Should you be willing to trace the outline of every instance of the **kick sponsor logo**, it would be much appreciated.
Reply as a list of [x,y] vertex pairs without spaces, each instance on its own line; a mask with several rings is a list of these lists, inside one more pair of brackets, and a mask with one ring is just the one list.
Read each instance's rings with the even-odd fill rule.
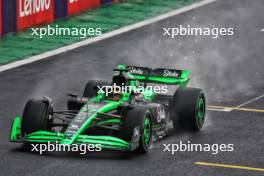
[[30,15],[35,14],[40,12],[49,10],[51,6],[51,0],[19,0],[19,17],[25,17]]

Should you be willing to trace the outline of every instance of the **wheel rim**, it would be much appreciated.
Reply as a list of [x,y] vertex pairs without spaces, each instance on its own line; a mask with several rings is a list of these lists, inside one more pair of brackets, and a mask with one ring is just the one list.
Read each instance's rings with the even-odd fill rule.
[[205,113],[205,103],[203,98],[201,97],[200,97],[198,102],[197,105],[197,112],[196,119],[198,127],[201,127],[203,125]]
[[150,144],[151,134],[151,123],[149,118],[145,118],[144,123],[144,128],[143,139],[145,144],[148,145]]

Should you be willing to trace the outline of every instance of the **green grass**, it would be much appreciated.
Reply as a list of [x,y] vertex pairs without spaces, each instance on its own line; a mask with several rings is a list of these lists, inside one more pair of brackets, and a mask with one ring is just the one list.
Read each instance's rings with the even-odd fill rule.
[[[102,28],[103,33],[105,33],[134,23],[174,10],[193,3],[200,0],[131,0],[126,1],[128,2],[114,4],[112,5],[102,7],[98,9],[93,10],[82,13],[76,16],[73,16],[66,19],[54,21],[56,22],[53,25],[59,25],[59,27],[79,27],[77,28],[84,27]],[[82,40],[79,36],[46,36],[41,39],[37,36],[31,36],[31,30],[25,30],[27,31],[20,32],[13,34],[8,34],[0,38],[0,65],[6,64],[11,62],[25,58],[67,45]]]

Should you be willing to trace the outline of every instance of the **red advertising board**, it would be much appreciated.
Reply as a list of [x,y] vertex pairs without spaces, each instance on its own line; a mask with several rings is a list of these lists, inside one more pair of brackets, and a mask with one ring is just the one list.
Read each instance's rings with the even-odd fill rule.
[[54,14],[53,16],[54,10],[54,0],[17,0],[17,29],[19,30],[27,28],[35,25],[51,23],[54,19]]
[[2,0],[0,0],[0,36],[2,33]]
[[88,9],[95,8],[100,6],[100,0],[68,0],[68,15],[76,14],[77,13]]

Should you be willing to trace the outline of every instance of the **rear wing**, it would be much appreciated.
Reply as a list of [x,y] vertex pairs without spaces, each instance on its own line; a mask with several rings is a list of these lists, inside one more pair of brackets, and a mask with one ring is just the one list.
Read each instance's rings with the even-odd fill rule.
[[143,82],[150,83],[166,84],[173,85],[186,86],[190,79],[189,78],[189,71],[187,70],[181,70],[171,69],[161,68],[153,69],[146,67],[131,66],[127,66],[128,73],[129,73],[135,77],[135,79],[136,79]]

